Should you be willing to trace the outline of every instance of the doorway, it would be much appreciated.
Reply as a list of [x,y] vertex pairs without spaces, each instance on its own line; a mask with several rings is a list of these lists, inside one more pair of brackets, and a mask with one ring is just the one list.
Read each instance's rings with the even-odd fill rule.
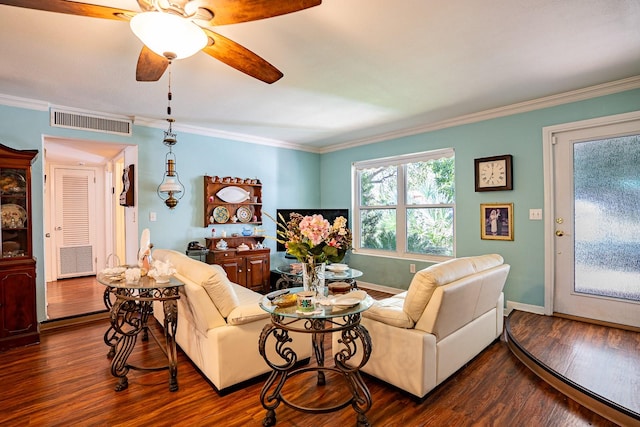
[[137,225],[134,220],[137,206],[125,208],[119,205],[119,192],[122,188],[121,177],[124,164],[135,164],[137,160],[137,146],[61,138],[44,137],[45,198],[44,203],[45,241],[45,295],[48,320],[80,316],[106,310],[103,299],[103,287],[95,280],[95,273],[105,268],[109,255],[114,254],[125,263],[127,252],[137,253]]
[[635,113],[571,124],[545,129],[546,165],[549,195],[545,229],[547,236],[547,265],[552,267],[546,276],[552,283],[547,289],[545,312],[562,314],[624,325],[640,327],[640,167],[640,113]]

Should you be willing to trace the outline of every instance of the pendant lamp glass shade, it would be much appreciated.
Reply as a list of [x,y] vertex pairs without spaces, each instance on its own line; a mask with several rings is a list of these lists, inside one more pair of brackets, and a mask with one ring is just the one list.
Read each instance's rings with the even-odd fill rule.
[[190,20],[173,14],[161,12],[145,12],[135,15],[130,22],[130,26],[135,35],[150,49],[157,54],[166,57],[173,57],[177,59],[185,58],[194,55],[207,45],[207,37],[203,30]]
[[167,193],[171,192],[175,194],[180,193],[181,193],[183,189],[181,185],[177,182],[175,178],[167,178],[159,187],[158,191],[162,193]]
[[[180,181],[178,174],[175,168],[176,163],[175,160],[175,155],[170,151],[166,156],[166,170],[161,184],[158,186],[157,191],[158,196],[165,202],[165,205],[171,209],[175,208],[182,197],[184,187]],[[180,197],[175,198],[177,195]]]

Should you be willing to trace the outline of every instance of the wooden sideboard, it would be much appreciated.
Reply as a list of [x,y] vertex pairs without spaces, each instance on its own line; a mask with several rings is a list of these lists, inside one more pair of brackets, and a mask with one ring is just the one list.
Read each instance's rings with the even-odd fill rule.
[[237,250],[238,246],[244,243],[251,249],[264,240],[264,236],[240,236],[236,237],[223,238],[230,245],[227,249],[219,249],[215,246],[222,238],[216,238],[206,239],[206,245],[209,250],[207,257],[207,263],[220,265],[225,271],[230,281],[260,293],[267,293],[270,288],[270,249],[266,248],[243,250]]

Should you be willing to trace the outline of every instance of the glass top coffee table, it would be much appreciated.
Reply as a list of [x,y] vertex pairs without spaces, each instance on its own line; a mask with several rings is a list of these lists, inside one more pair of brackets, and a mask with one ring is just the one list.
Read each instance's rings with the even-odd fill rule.
[[[360,324],[361,313],[371,307],[374,301],[369,295],[357,303],[347,306],[339,306],[332,303],[331,296],[321,304],[317,303],[314,312],[299,312],[297,305],[286,307],[279,307],[273,304],[268,293],[260,302],[261,308],[271,314],[271,323],[263,328],[259,341],[259,351],[272,371],[261,392],[260,400],[267,412],[263,421],[263,426],[272,426],[276,424],[276,408],[282,403],[294,409],[309,413],[324,413],[336,411],[351,405],[357,414],[357,425],[361,427],[370,426],[365,414],[372,405],[370,393],[360,374],[360,368],[366,364],[371,354],[371,341],[368,331]],[[287,378],[310,371],[317,371],[317,386],[322,386],[326,383],[325,372],[333,372],[342,375],[349,384],[348,391],[352,394],[346,400],[330,406],[316,407],[304,407],[291,402],[283,395],[282,390]],[[288,332],[307,333],[312,334],[312,344],[318,366],[296,367],[298,357],[288,344],[293,339]],[[334,367],[327,367],[324,363],[324,345],[325,333],[341,333],[341,349],[333,355]],[[296,294],[303,291],[302,287],[288,289],[290,293]],[[351,359],[357,353],[363,356],[356,362],[350,363]],[[266,351],[267,344],[275,349],[276,357],[273,350]],[[362,350],[358,353],[358,345],[362,345]]]

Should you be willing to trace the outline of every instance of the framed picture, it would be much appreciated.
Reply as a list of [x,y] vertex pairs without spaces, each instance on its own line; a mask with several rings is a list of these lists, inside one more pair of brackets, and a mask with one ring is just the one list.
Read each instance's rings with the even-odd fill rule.
[[481,239],[488,240],[514,240],[513,219],[513,203],[489,203],[480,205],[481,215]]
[[513,186],[512,171],[513,173],[512,155],[502,155],[490,157],[474,159],[475,185],[475,192],[512,190]]

